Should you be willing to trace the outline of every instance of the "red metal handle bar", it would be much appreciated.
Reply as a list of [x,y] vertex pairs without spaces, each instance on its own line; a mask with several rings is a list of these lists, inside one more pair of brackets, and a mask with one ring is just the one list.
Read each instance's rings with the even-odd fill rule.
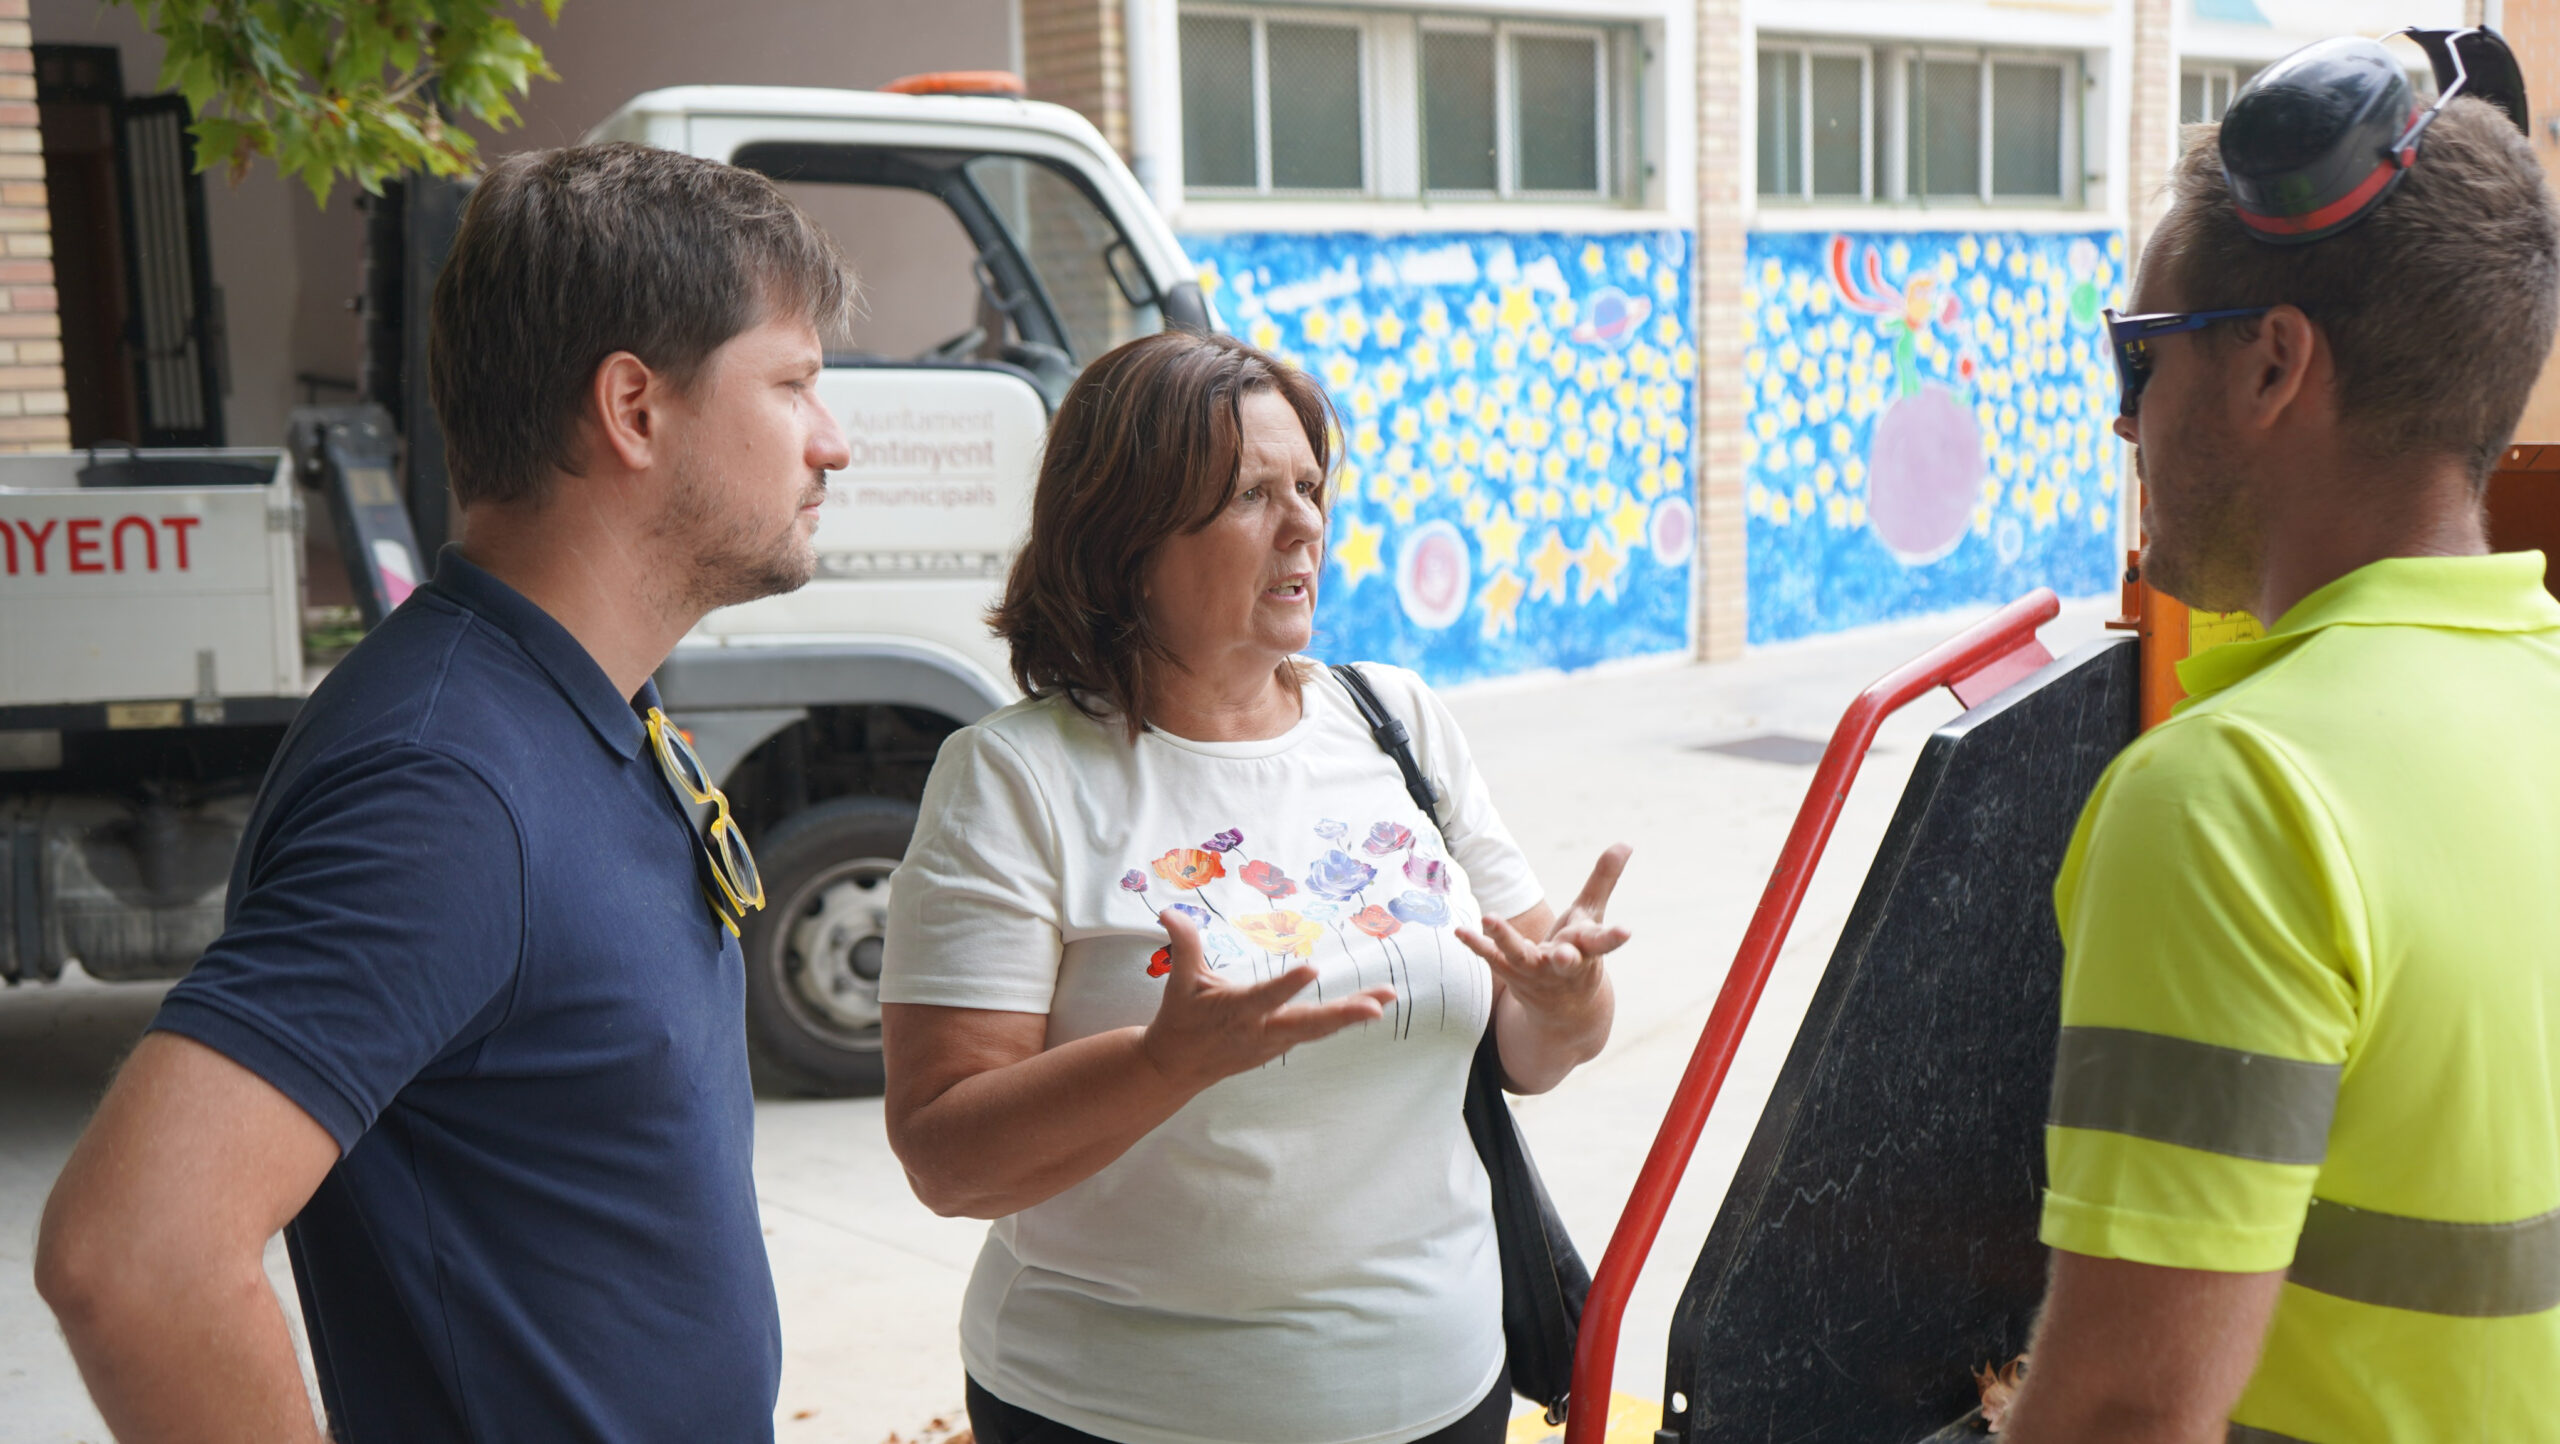
[[1884,719],[1937,686],[1954,687],[2030,649],[2042,652],[2034,633],[2060,611],[2054,592],[2041,587],[1870,685],[1850,704],[1831,739],[1663,1123],[1597,1270],[1580,1319],[1571,1391],[1565,1444],[1603,1444],[1623,1311],[1677,1189],[1863,758]]

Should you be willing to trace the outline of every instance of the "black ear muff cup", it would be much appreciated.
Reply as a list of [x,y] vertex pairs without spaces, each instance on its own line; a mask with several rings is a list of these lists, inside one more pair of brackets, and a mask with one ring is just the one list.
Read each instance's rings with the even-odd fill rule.
[[2422,135],[2448,101],[2466,94],[2498,107],[2529,136],[2528,106],[2520,67],[2505,41],[2493,30],[2477,27],[2459,30],[2401,30],[2429,56],[2440,96],[2434,107],[2421,107],[2405,72],[2379,41],[2343,36],[2306,45],[2253,77],[2235,96],[2220,126],[2219,150],[2238,216],[2259,239],[2282,246],[2313,243],[2354,224],[2390,196],[2419,154]]
[[2221,124],[2218,147],[2240,219],[2262,240],[2287,245],[2315,242],[2354,223],[2394,191],[2405,170],[2394,149],[2421,112],[2406,74],[2378,41],[2344,36],[2303,47],[2256,75],[2234,98]]
[[2401,31],[2427,53],[2441,90],[2449,89],[2459,77],[2460,92],[2500,108],[2522,134],[2531,135],[2529,108],[2520,63],[2498,32],[2483,27],[2453,31],[2412,28]]

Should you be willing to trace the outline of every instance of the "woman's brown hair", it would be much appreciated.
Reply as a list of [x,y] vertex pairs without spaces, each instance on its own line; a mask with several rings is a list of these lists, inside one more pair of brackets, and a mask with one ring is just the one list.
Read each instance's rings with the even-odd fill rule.
[[[1050,426],[1036,484],[1030,532],[989,623],[1008,642],[1015,683],[1033,696],[1063,695],[1088,716],[1122,719],[1133,738],[1145,728],[1144,703],[1152,670],[1181,664],[1167,651],[1146,616],[1145,586],[1156,552],[1169,537],[1203,530],[1230,499],[1240,467],[1240,405],[1245,395],[1266,389],[1281,396],[1298,416],[1320,471],[1330,471],[1329,404],[1319,386],[1302,372],[1230,336],[1171,330],[1129,342],[1094,360],[1068,389]],[[1298,674],[1284,663],[1280,678],[1294,689]]]

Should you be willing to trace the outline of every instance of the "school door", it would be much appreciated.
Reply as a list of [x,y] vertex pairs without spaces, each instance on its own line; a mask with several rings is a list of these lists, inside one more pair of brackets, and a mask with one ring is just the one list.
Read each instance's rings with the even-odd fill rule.
[[33,47],[72,442],[76,448],[121,442],[151,447],[205,447],[225,444],[221,405],[227,386],[220,294],[211,282],[202,179],[193,169],[187,103],[177,94],[127,98],[114,47],[40,45]]

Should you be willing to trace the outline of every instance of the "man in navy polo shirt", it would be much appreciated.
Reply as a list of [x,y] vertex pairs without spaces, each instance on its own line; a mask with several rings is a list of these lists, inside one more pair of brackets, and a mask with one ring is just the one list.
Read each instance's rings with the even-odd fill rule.
[[268,777],[234,868],[226,932],[168,998],[67,1165],[46,1210],[37,1274],[105,1419],[124,1442],[318,1439],[282,1313],[260,1266],[265,1240],[285,1229],[332,1434],[341,1441],[769,1440],[779,1367],[778,1319],[750,1172],[752,1103],[742,1026],[742,967],[723,879],[671,777],[685,754],[653,733],[651,672],[705,611],[805,583],[824,470],[847,463],[844,439],[811,390],[850,287],[836,247],[760,176],[660,150],[601,145],[517,156],[497,166],[476,192],[434,299],[433,391],[466,528],[435,576],[334,671],[301,714]]

